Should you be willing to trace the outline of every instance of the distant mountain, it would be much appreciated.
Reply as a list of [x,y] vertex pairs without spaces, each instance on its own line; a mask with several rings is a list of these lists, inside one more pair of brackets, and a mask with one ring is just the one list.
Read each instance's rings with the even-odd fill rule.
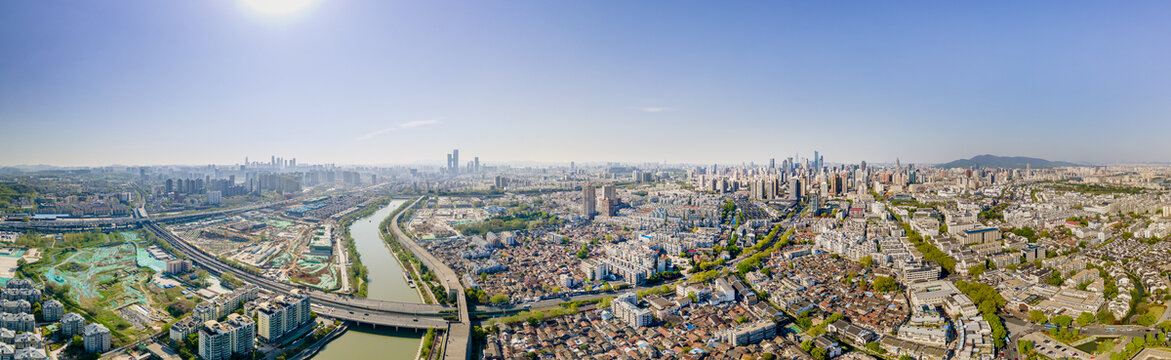
[[1040,169],[1071,166],[1080,166],[1073,163],[1058,161],[1051,161],[1042,159],[1026,157],[1004,157],[984,154],[976,156],[970,159],[963,159],[936,165],[936,167],[943,168],[968,168],[972,167],[981,168],[1016,168],[1023,169],[1027,166],[1036,169]]

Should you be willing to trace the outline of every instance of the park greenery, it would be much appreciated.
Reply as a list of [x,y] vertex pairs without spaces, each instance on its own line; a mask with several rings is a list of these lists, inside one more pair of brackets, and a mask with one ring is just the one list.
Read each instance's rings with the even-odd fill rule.
[[[777,236],[780,230],[780,226],[776,225],[765,237],[756,244],[748,248],[753,253],[738,264],[736,269],[738,274],[743,275],[747,273],[760,268],[763,262],[774,253],[789,244],[789,238],[793,232],[793,229],[787,230],[774,244],[773,241]],[[763,251],[755,251],[768,244],[773,243],[773,245]]]
[[903,222],[902,226],[909,240],[915,245],[916,249],[922,253],[925,260],[936,262],[938,264],[949,273],[954,273],[956,261],[934,245],[927,241],[907,223]]
[[508,213],[490,217],[482,222],[456,225],[456,229],[463,235],[481,235],[491,232],[511,231],[525,229],[534,229],[546,226],[557,225],[561,224],[562,220],[555,215],[541,211],[535,211],[524,208],[511,209]]
[[1108,184],[1090,184],[1063,182],[1047,182],[1047,186],[1052,189],[1058,191],[1074,192],[1092,195],[1103,195],[1126,194],[1131,195],[1143,193],[1145,189],[1138,187]]
[[15,183],[0,183],[0,208],[1,212],[14,213],[19,212],[23,209],[20,205],[20,199],[26,199],[33,204],[38,192],[32,187],[27,185]]
[[957,281],[956,286],[959,290],[969,296],[983,315],[984,320],[988,322],[992,330],[992,336],[994,344],[997,348],[1003,348],[1006,344],[1004,339],[1007,334],[1006,328],[997,313],[1007,302],[994,288],[986,284],[975,282]]
[[[68,261],[69,255],[88,249],[119,246],[125,244],[126,238],[121,232],[105,233],[95,231],[89,232],[61,234],[56,236],[45,237],[33,232],[22,234],[14,245],[42,249],[41,259],[31,263],[18,259],[15,278],[30,279],[43,284],[45,299],[56,299],[65,306],[65,311],[78,313],[90,322],[101,324],[110,329],[114,346],[120,346],[130,343],[147,333],[142,329],[136,328],[126,319],[109,308],[113,299],[124,290],[120,283],[142,289],[149,281],[149,275],[154,275],[154,270],[142,266],[128,271],[145,271],[148,279],[131,282],[132,277],[113,277],[102,281],[98,292],[101,296],[94,299],[81,299],[71,286],[46,279],[45,274],[50,266],[60,266],[62,271],[79,272],[88,268],[93,264]],[[137,234],[144,244],[166,244],[147,232],[140,229]],[[148,297],[158,304],[160,308],[168,307],[168,302],[175,296],[152,294]],[[184,309],[179,306],[176,310]]]

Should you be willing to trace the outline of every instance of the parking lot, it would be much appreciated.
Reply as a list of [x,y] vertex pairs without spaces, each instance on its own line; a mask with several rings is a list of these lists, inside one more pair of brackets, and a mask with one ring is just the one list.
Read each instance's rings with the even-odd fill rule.
[[1034,349],[1037,353],[1053,359],[1061,359],[1065,358],[1074,359],[1084,359],[1088,360],[1094,357],[1090,354],[1058,341],[1042,333],[1034,332],[1023,337],[1022,340],[1028,340],[1033,341],[1035,345]]

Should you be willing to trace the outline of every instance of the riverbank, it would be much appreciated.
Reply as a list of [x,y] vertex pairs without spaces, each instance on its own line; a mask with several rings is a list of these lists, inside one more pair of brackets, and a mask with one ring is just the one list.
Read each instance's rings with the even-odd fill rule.
[[[406,204],[406,200],[389,198],[387,203],[364,217],[354,218],[345,230],[349,233],[354,249],[362,256],[368,277],[366,282],[367,298],[392,301],[421,303],[417,291],[410,289],[404,277],[407,270],[399,265],[398,261],[392,260],[393,252],[388,251],[380,234],[380,225],[384,219]],[[318,360],[335,360],[366,358],[404,360],[416,358],[425,332],[397,331],[380,327],[350,326],[348,332],[322,347],[320,351],[312,358]]]
[[414,288],[417,294],[425,303],[432,304],[436,303],[436,299],[431,292],[428,286],[428,291],[424,292],[421,285],[425,283],[419,275],[419,269],[416,265],[416,261],[407,253],[404,257],[404,250],[392,241],[388,236],[392,236],[387,229],[392,219],[398,214],[413,204],[419,198],[415,198],[405,202],[383,219],[379,225],[379,235],[382,240],[385,247],[394,255],[393,257],[404,271],[405,277],[409,284],[414,284]]
[[318,354],[325,345],[340,337],[348,331],[349,325],[342,323],[324,337],[313,344],[308,348],[299,353],[290,359],[295,360],[300,360],[312,358]]
[[[416,290],[426,303],[434,303],[447,304],[449,299],[435,297],[435,288],[443,286],[435,281],[435,275],[420,262],[412,253],[393,238],[394,234],[389,230],[389,226],[401,226],[392,223],[395,216],[404,211],[408,211],[413,203],[418,205],[417,198],[405,203],[383,220],[379,227],[381,237],[385,245],[394,254],[396,259],[404,270],[409,272],[411,280],[416,284]],[[426,285],[426,289],[421,288]]]
[[350,230],[351,226],[355,220],[371,216],[379,210],[389,204],[392,200],[388,197],[384,197],[366,205],[359,210],[345,215],[338,219],[336,223],[338,229],[342,229],[341,233],[342,239],[345,244],[346,254],[350,264],[346,275],[349,280],[351,294],[358,297],[366,297],[368,293],[369,272],[362,262],[360,253],[357,249]]

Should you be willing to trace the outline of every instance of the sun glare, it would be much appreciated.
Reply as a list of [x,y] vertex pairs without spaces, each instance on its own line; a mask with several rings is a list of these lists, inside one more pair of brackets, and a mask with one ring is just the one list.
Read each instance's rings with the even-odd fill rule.
[[240,0],[244,5],[252,10],[265,15],[285,15],[297,12],[304,9],[313,3],[315,0]]

